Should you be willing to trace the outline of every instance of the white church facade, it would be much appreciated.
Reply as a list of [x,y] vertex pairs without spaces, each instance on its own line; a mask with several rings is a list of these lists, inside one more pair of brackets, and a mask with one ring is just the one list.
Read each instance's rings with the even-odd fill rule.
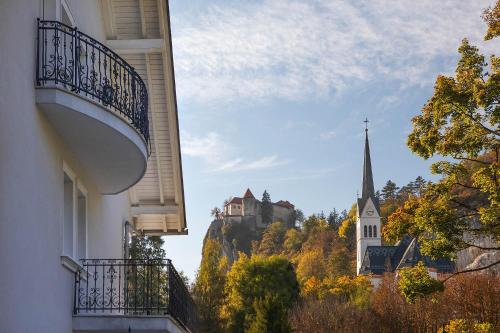
[[452,273],[455,268],[455,264],[448,259],[440,259],[434,260],[427,256],[421,254],[419,245],[415,238],[406,236],[394,245],[382,245],[380,203],[375,194],[368,135],[368,129],[365,129],[365,141],[363,170],[362,195],[357,201],[356,242],[356,271],[358,275],[369,275],[373,285],[377,286],[381,280],[384,273],[395,272],[401,268],[415,266],[420,260],[424,263],[431,276],[437,278],[438,274],[445,274]]

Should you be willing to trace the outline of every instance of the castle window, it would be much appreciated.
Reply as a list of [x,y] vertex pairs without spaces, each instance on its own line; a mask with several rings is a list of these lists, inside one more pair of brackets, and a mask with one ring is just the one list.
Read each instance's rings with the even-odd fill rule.
[[373,226],[373,236],[376,237],[377,237],[377,227],[375,226]]
[[367,227],[365,224],[364,229],[364,237],[367,237]]
[[370,224],[369,229],[369,237],[372,237],[372,227]]

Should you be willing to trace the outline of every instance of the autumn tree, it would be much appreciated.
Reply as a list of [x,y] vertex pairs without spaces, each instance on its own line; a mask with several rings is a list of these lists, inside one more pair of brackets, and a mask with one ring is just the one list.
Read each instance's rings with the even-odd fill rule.
[[269,224],[263,233],[258,252],[260,254],[268,256],[274,254],[279,254],[282,252],[285,235],[286,231],[286,227],[284,223],[277,221]]
[[262,223],[266,225],[268,225],[272,223],[273,215],[273,208],[271,198],[267,190],[265,190],[262,197],[261,204],[261,211]]
[[[434,93],[424,106],[421,113],[412,119],[413,129],[408,138],[408,146],[415,153],[425,159],[438,155],[447,158],[432,164],[431,169],[432,173],[442,176],[441,180],[435,183],[428,183],[421,198],[413,198],[391,216],[383,234],[389,238],[397,238],[406,233],[419,238],[422,254],[437,257],[454,257],[457,251],[473,246],[490,251],[500,251],[500,173],[500,58],[492,55],[489,60],[489,67],[484,57],[477,48],[464,39],[458,50],[460,55],[454,76],[439,75],[434,86]],[[484,15],[488,28],[486,39],[494,39],[499,35],[500,1],[495,6],[487,10]],[[491,239],[494,245],[485,248],[474,242],[479,238]],[[500,263],[497,261],[479,268],[484,269]]]
[[[299,295],[299,287],[292,264],[283,256],[272,256],[268,257],[256,256],[249,257],[243,254],[233,265],[227,276],[226,290],[227,296],[226,301],[222,310],[222,316],[227,322],[226,328],[228,332],[245,332],[251,328],[256,316],[266,319],[266,327],[285,327],[284,323],[280,322],[287,317],[281,315],[279,310],[277,316],[270,315],[281,307],[285,312],[292,307]],[[263,302],[270,302],[266,305],[268,313],[257,313],[255,305]]]
[[221,247],[217,241],[212,239],[207,239],[204,245],[202,259],[196,278],[194,289],[194,297],[197,304],[200,317],[200,327],[203,332],[212,333],[217,333],[221,331],[221,324],[219,315],[224,299],[225,274],[227,269],[227,258],[222,256]]

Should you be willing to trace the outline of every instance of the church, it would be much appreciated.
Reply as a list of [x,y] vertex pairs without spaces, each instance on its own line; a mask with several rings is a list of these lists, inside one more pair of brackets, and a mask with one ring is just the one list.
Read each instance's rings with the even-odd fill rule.
[[364,161],[363,166],[362,196],[357,200],[356,242],[357,246],[357,275],[369,275],[373,285],[377,286],[385,272],[396,272],[401,268],[414,266],[421,260],[427,268],[430,275],[436,278],[441,274],[448,274],[453,272],[455,268],[453,262],[448,259],[442,259],[434,260],[427,256],[421,254],[419,245],[416,239],[409,236],[406,236],[394,245],[390,246],[382,245],[381,236],[381,221],[379,200],[375,194],[368,136],[368,130],[366,127],[365,132]]

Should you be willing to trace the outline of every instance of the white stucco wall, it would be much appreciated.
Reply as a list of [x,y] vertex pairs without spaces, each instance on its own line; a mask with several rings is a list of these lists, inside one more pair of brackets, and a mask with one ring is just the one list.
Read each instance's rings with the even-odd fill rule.
[[[63,160],[72,168],[88,190],[88,257],[120,257],[122,253],[122,224],[128,217],[128,197],[126,193],[113,196],[102,196],[96,191],[96,186],[81,167],[35,104],[35,72],[36,18],[41,16],[41,1],[4,0],[0,2],[0,91],[0,296],[0,332],[18,333],[71,332],[74,274],[61,265],[63,221]],[[71,11],[79,28],[93,37],[101,38],[104,34],[100,14],[100,4],[96,1],[71,1],[77,8]],[[46,0],[45,14],[47,19],[55,15],[55,1]]]

